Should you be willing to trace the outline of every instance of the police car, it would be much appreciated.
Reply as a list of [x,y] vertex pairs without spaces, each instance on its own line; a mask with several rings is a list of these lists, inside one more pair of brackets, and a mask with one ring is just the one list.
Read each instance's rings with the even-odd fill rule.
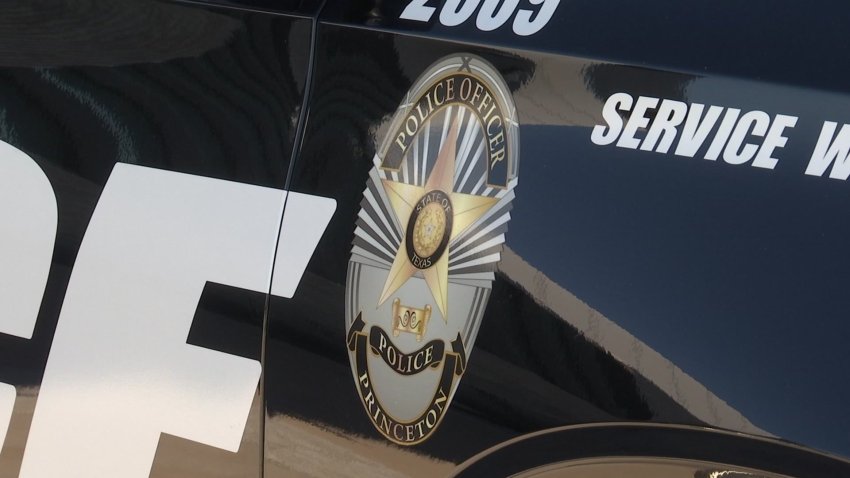
[[849,221],[850,140],[844,6],[819,8],[799,2],[610,2],[539,0],[268,1],[264,0],[5,1],[0,13],[0,476],[43,477],[521,476],[526,477],[850,477],[850,390],[844,376],[850,362]]

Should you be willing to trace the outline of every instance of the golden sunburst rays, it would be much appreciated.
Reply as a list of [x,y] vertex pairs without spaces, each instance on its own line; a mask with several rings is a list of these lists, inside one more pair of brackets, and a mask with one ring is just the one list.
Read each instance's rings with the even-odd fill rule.
[[[402,229],[402,240],[386,280],[378,305],[382,304],[418,271],[420,271],[445,321],[447,321],[448,293],[448,273],[449,243],[480,218],[499,201],[495,198],[453,192],[459,128],[459,117],[455,116],[429,176],[424,186],[418,186],[386,179],[382,181],[392,208]],[[408,231],[413,226],[418,231],[420,227],[428,228],[427,232],[434,230],[443,231],[445,247],[437,252],[438,257],[427,258],[417,266],[409,253]],[[448,224],[447,228],[435,227],[430,224],[409,224],[422,207],[417,208],[417,203],[430,201],[436,198],[448,198],[443,209],[445,217],[440,224]]]

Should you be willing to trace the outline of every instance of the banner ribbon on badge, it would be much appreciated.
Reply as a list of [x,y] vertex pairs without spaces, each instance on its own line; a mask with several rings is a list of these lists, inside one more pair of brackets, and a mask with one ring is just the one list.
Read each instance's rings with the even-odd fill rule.
[[[378,327],[371,327],[368,333],[363,331],[366,325],[359,313],[347,334],[348,350],[354,353],[354,362],[357,375],[358,391],[365,409],[376,429],[388,439],[400,445],[414,445],[426,440],[439,424],[448,406],[448,399],[453,387],[455,380],[459,380],[465,371],[467,358],[460,334],[451,343],[451,351],[445,351],[445,341],[433,339],[415,352],[404,354],[397,349],[385,332]],[[443,368],[436,389],[428,405],[420,416],[410,421],[397,420],[387,413],[373,391],[367,359],[369,352],[382,358],[384,362],[394,370],[403,375],[412,375],[428,368],[437,368],[442,362]]]

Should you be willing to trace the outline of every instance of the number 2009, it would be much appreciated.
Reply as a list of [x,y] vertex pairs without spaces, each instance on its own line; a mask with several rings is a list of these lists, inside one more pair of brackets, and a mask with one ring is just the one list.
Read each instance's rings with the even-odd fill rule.
[[[513,23],[513,33],[522,36],[528,36],[538,32],[550,21],[561,0],[527,0],[533,5],[539,6],[538,10],[517,9],[521,0],[448,0],[440,8],[439,21],[444,26],[456,26],[468,20],[479,7],[476,23],[477,28],[483,31],[492,31],[502,26],[516,13]],[[428,0],[414,0],[409,3],[399,17],[403,19],[425,22],[430,21],[437,7],[427,6]]]

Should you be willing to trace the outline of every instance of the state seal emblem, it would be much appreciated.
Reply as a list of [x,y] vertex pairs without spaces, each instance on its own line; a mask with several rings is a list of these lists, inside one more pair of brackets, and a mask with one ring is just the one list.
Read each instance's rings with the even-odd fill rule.
[[415,445],[428,439],[441,423],[463,374],[488,301],[506,232],[517,179],[519,142],[517,115],[511,94],[500,74],[486,61],[470,54],[447,57],[431,66],[413,85],[391,121],[389,130],[374,158],[357,219],[346,285],[347,346],[356,387],[368,418],[385,438],[400,445]]

